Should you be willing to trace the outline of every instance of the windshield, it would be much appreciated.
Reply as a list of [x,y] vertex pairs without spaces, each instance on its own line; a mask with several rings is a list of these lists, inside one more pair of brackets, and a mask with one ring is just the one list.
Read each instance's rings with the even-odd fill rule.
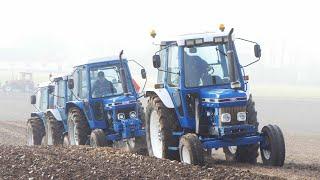
[[210,86],[211,85],[221,85],[225,84],[230,83],[229,73],[228,68],[228,63],[226,55],[226,45],[224,44],[215,45],[209,44],[211,45],[198,46],[188,47],[184,47],[184,59],[185,79],[185,83],[186,87]]
[[98,98],[110,96],[115,96],[123,94],[123,90],[120,75],[119,67],[117,66],[104,66],[100,67],[90,68],[91,92],[92,98]]

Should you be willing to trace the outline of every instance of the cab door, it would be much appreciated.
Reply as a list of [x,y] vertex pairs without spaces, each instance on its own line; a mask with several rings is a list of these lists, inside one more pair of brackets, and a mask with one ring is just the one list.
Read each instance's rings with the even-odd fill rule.
[[177,46],[170,46],[167,50],[166,63],[166,67],[165,86],[169,93],[173,102],[178,119],[179,117],[180,123],[183,118],[183,108],[182,104],[180,87],[181,81],[180,71],[179,52],[179,47]]
[[75,100],[82,101],[83,105],[83,109],[82,109],[88,121],[90,121],[94,119],[92,111],[90,104],[90,100],[88,92],[89,86],[89,76],[87,72],[87,68],[85,66],[81,66],[79,67],[78,67],[74,74],[75,84],[75,89],[76,96],[77,98],[73,100]]
[[66,84],[66,80],[60,79],[62,80],[60,80],[56,82],[55,95],[55,103],[54,103],[56,107],[54,107],[58,110],[61,117],[63,123],[66,128],[67,124],[67,116],[65,112],[65,107],[68,96],[67,98],[66,93],[67,89]]

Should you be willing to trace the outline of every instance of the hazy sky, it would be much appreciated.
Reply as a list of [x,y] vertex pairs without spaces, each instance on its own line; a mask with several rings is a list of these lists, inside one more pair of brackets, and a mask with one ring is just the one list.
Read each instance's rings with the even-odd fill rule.
[[[92,58],[115,55],[123,48],[127,57],[136,59],[151,68],[151,55],[157,49],[152,44],[152,40],[149,35],[150,29],[156,29],[159,37],[187,33],[209,31],[217,31],[219,23],[224,23],[227,29],[234,27],[236,36],[254,40],[261,44],[263,55],[262,63],[266,66],[277,66],[290,65],[313,67],[320,64],[318,56],[318,46],[320,27],[317,19],[320,15],[318,1],[281,1],[277,0],[227,1],[217,1],[213,0],[203,1],[199,0],[195,1],[152,0],[140,1],[124,0],[110,1],[65,1],[61,1],[5,0],[0,3],[0,61],[2,66],[11,65],[18,66],[16,62],[23,62],[21,66],[25,65],[39,67],[47,63],[62,62],[69,66]],[[252,48],[247,51],[242,53],[252,53]],[[37,62],[36,66],[29,62]]]

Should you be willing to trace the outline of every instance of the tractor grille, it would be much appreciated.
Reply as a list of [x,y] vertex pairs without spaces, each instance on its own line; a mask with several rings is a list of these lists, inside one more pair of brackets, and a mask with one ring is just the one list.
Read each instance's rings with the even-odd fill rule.
[[117,113],[124,113],[125,114],[125,118],[127,119],[130,118],[130,115],[129,115],[131,111],[135,111],[135,108],[133,107],[131,108],[130,108],[122,110],[118,110]]
[[240,112],[246,112],[246,107],[244,106],[240,106],[236,107],[229,107],[221,108],[220,110],[220,114],[225,113],[229,113],[231,116],[231,122],[225,123],[223,123],[221,122],[222,127],[223,126],[236,125],[245,124],[246,122],[247,121],[242,122],[238,121],[237,118],[237,113]]

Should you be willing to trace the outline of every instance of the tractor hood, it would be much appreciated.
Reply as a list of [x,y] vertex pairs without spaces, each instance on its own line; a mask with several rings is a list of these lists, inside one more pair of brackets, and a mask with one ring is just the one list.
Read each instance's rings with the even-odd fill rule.
[[135,97],[131,95],[127,96],[120,96],[106,99],[105,98],[103,102],[105,106],[105,109],[109,109],[118,108],[120,109],[125,108],[129,106],[135,106],[137,102],[137,101]]
[[220,107],[242,106],[245,106],[247,101],[247,97],[245,92],[241,90],[225,89],[219,89],[205,88],[200,90],[200,95],[202,102],[202,104],[206,106],[219,108]]

